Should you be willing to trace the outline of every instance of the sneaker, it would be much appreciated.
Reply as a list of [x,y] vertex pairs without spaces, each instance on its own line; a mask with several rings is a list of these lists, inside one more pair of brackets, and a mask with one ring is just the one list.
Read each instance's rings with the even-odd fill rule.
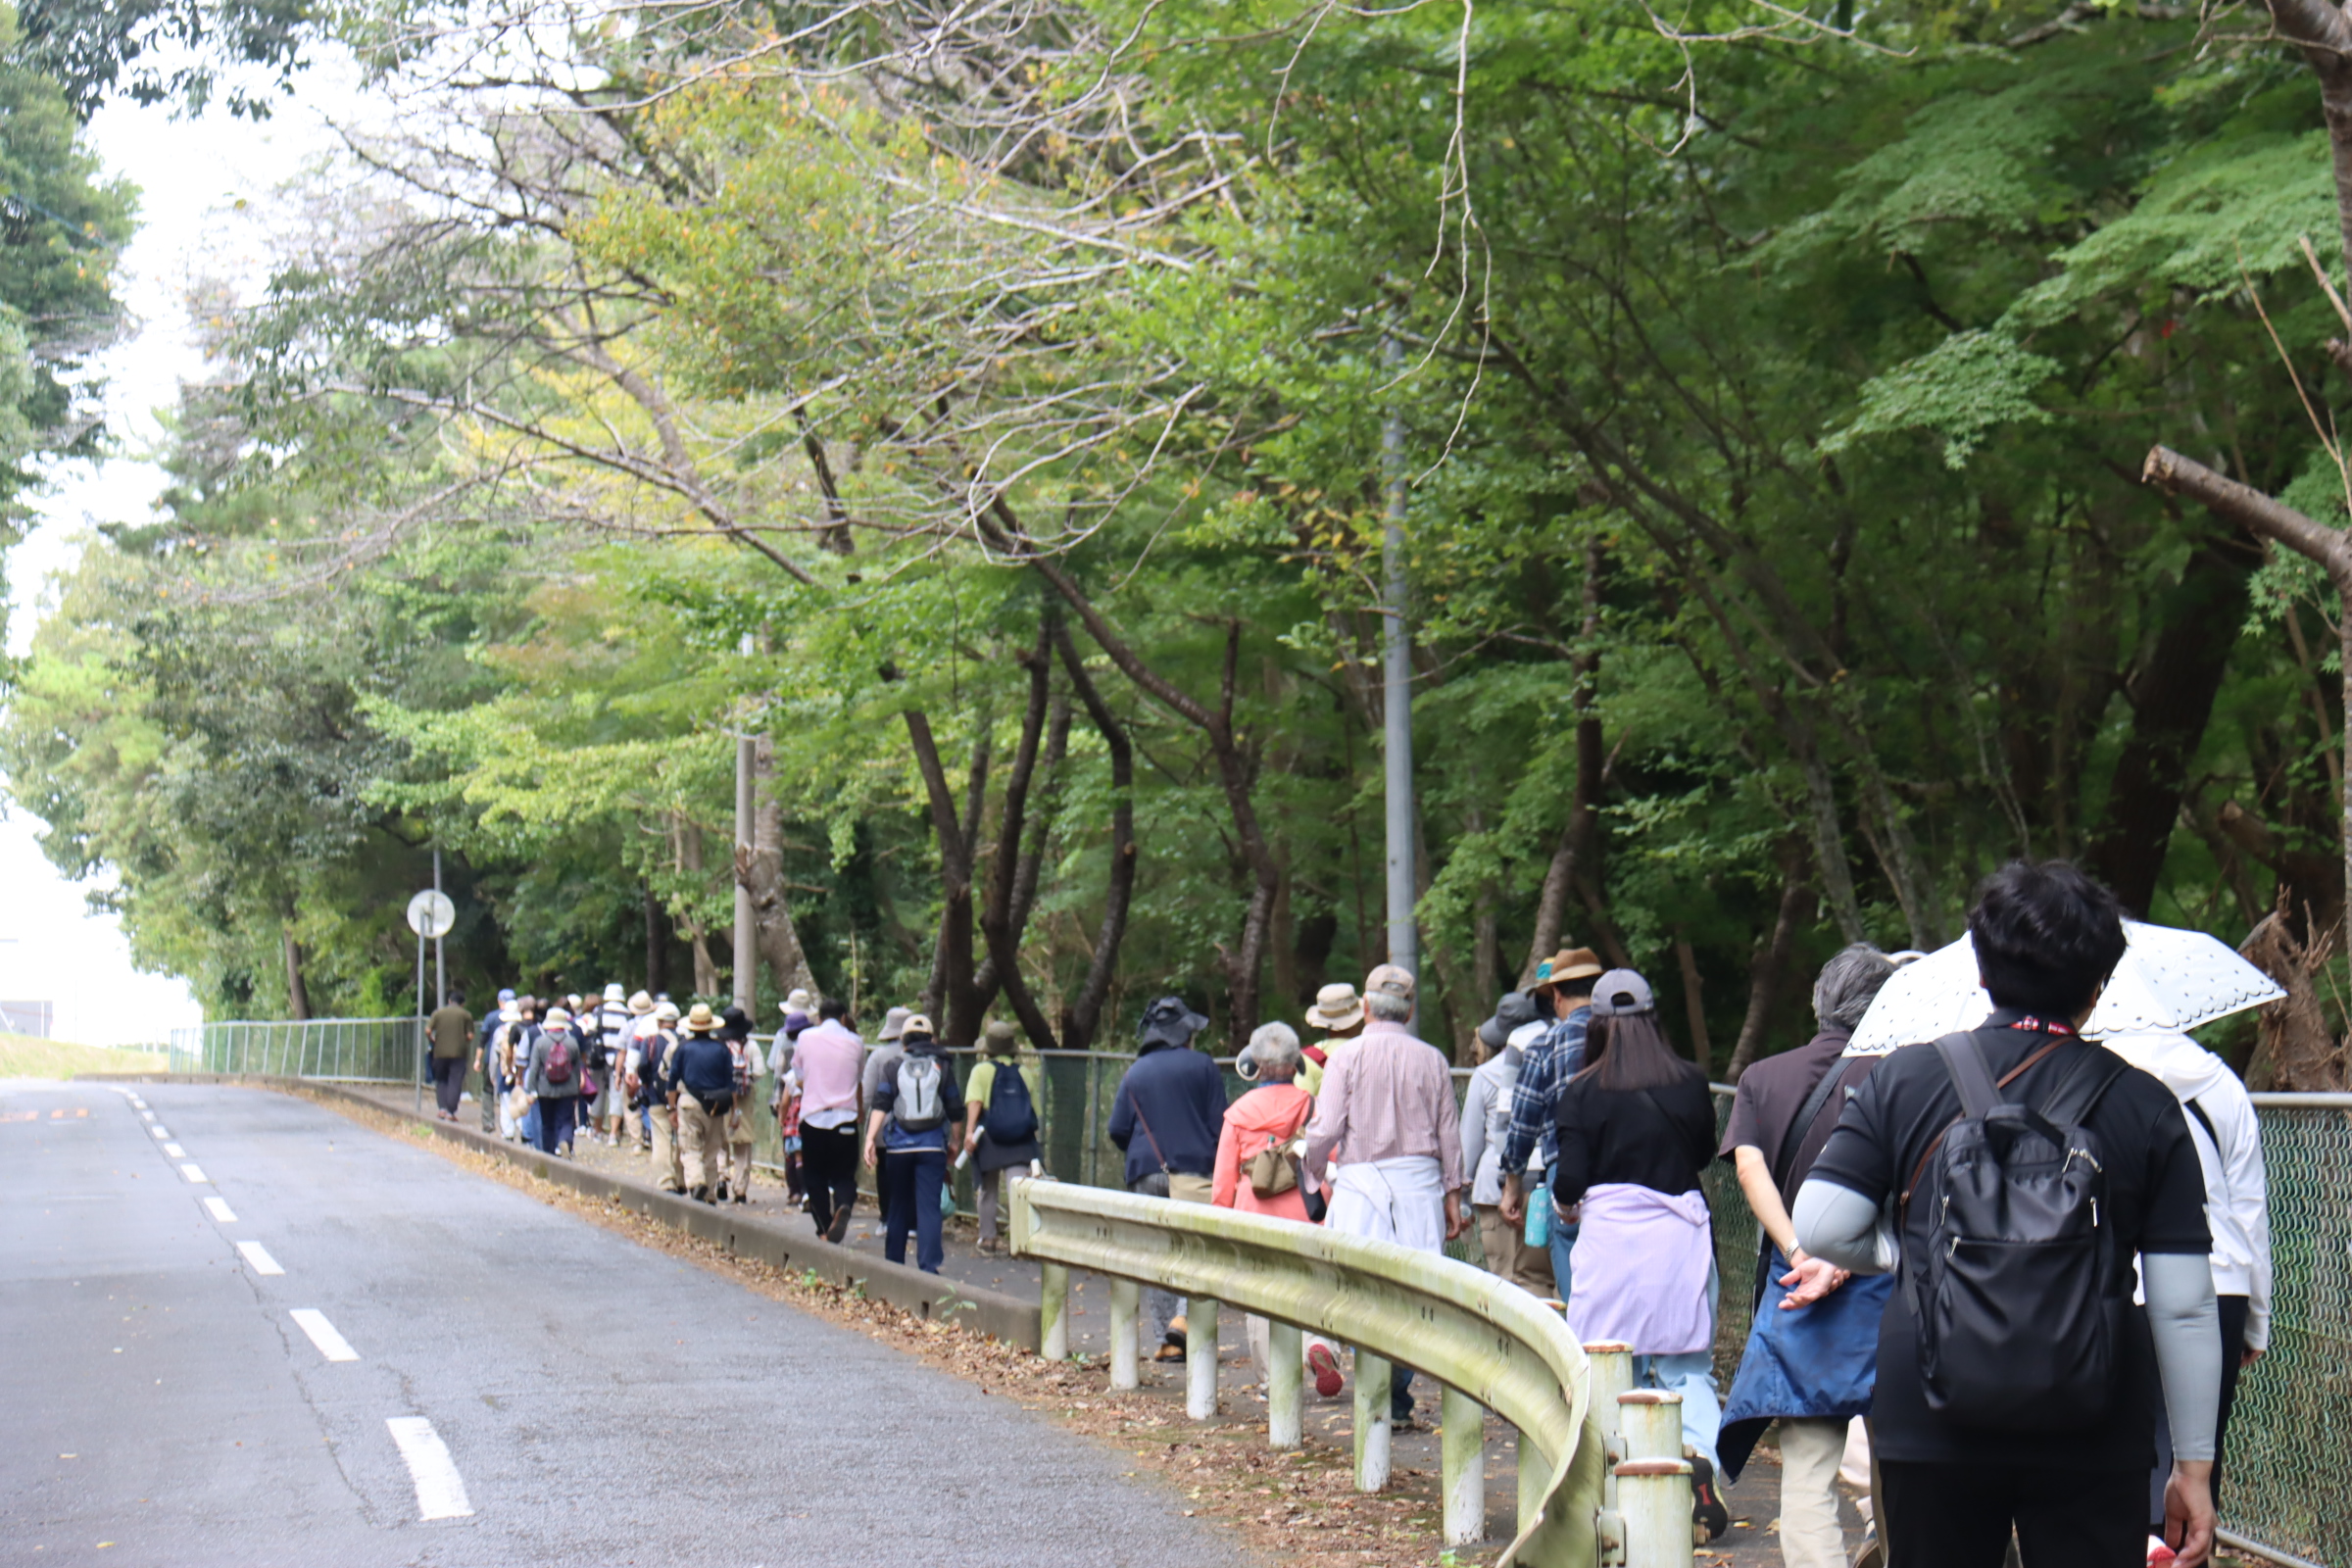
[[1165,1346],[1181,1352],[1188,1346],[1187,1322],[1185,1316],[1180,1314],[1172,1317],[1163,1337]]
[[1875,1523],[1865,1534],[1849,1564],[1849,1568],[1885,1568],[1885,1557],[1875,1531]]
[[846,1236],[851,1222],[851,1211],[847,1206],[836,1210],[825,1232],[825,1239],[836,1245],[841,1244]]
[[1320,1397],[1329,1398],[1339,1396],[1344,1385],[1343,1374],[1332,1349],[1327,1345],[1317,1344],[1310,1347],[1307,1353],[1308,1368],[1313,1374],[1316,1393]]
[[1693,1522],[1706,1530],[1708,1542],[1721,1538],[1728,1530],[1730,1525],[1728,1510],[1721,1499],[1712,1464],[1703,1456],[1691,1455],[1689,1461],[1692,1469]]
[[1186,1360],[1187,1350],[1182,1345],[1164,1344],[1155,1350],[1152,1359],[1158,1363],[1181,1363]]
[[2176,1562],[2177,1554],[2160,1536],[2150,1535],[2147,1544],[2146,1562],[2149,1568],[2162,1568]]

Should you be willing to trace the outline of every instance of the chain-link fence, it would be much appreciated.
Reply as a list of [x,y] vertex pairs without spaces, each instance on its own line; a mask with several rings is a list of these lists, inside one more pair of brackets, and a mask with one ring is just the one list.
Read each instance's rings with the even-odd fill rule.
[[220,1021],[170,1032],[170,1070],[175,1072],[258,1073],[342,1081],[410,1084],[416,1079],[422,1020],[413,1017],[281,1021]]

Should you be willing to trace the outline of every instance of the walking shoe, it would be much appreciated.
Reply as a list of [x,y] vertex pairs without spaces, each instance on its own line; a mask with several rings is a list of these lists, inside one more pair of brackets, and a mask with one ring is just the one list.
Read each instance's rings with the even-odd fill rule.
[[1172,1317],[1163,1337],[1165,1345],[1181,1351],[1188,1346],[1187,1321],[1183,1313]]
[[1163,1345],[1156,1349],[1152,1359],[1155,1362],[1164,1363],[1180,1363],[1186,1360],[1187,1351],[1184,1347],[1172,1343]]
[[1307,1353],[1307,1364],[1313,1374],[1316,1393],[1320,1397],[1329,1398],[1339,1396],[1344,1385],[1344,1377],[1333,1350],[1326,1345],[1317,1344],[1310,1347]]
[[1885,1557],[1877,1536],[1874,1524],[1866,1533],[1849,1564],[1849,1568],[1885,1568]]
[[2146,1562],[2149,1568],[2163,1568],[2176,1562],[2177,1554],[2160,1536],[2150,1535],[2147,1544]]
[[1693,1454],[1688,1457],[1692,1473],[1693,1522],[1705,1528],[1710,1542],[1723,1536],[1730,1527],[1729,1513],[1721,1498],[1712,1464],[1705,1457]]
[[717,1200],[724,1201],[729,1198],[729,1182],[723,1178],[716,1185]]
[[713,1202],[710,1188],[706,1185],[693,1188],[690,1195],[697,1200],[708,1204]]
[[825,1232],[825,1236],[828,1241],[837,1245],[841,1244],[846,1236],[851,1220],[851,1210],[846,1206],[836,1210]]

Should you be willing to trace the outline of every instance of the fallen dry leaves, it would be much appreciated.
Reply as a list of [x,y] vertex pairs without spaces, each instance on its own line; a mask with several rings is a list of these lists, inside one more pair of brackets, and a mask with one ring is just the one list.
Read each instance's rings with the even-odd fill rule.
[[1230,1413],[1214,1423],[1195,1423],[1185,1416],[1181,1384],[1114,1394],[1101,1364],[1053,1363],[987,1335],[922,1318],[852,1292],[729,1253],[611,1201],[594,1200],[470,1149],[444,1141],[412,1117],[300,1091],[293,1094],[646,1246],[736,1279],[748,1288],[900,1349],[1046,1419],[1113,1446],[1134,1466],[1125,1473],[1152,1479],[1176,1491],[1184,1513],[1228,1531],[1250,1557],[1283,1568],[1405,1568],[1450,1560],[1466,1567],[1498,1556],[1498,1544],[1446,1557],[1441,1543],[1437,1477],[1418,1470],[1396,1470],[1387,1492],[1369,1496],[1353,1492],[1351,1449],[1309,1431],[1302,1450],[1276,1454],[1264,1446],[1261,1407],[1244,1396],[1220,1396]]

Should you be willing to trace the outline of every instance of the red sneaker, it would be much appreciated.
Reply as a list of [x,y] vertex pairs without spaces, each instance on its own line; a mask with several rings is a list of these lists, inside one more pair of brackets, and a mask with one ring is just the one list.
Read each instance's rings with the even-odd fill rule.
[[1326,1398],[1336,1397],[1342,1391],[1344,1379],[1334,1353],[1328,1346],[1317,1344],[1310,1347],[1307,1355],[1308,1366],[1314,1375],[1316,1391],[1319,1396]]
[[2152,1535],[2148,1539],[2146,1560],[2148,1568],[2163,1568],[2176,1562],[2177,1554],[2160,1537]]

